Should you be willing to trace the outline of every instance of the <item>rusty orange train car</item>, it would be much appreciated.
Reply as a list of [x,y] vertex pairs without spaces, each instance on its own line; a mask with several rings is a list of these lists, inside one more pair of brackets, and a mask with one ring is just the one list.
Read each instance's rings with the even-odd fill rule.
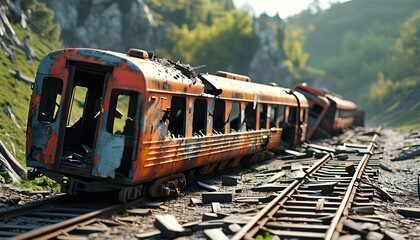
[[308,128],[306,136],[307,140],[318,138],[329,138],[333,135],[339,133],[353,125],[353,123],[356,111],[357,105],[350,101],[344,99],[340,96],[334,93],[327,91],[321,91],[309,86],[305,83],[294,85],[294,90],[301,93],[307,98],[309,105],[309,109]]
[[188,178],[266,159],[285,146],[293,146],[305,140],[309,104],[302,94],[279,87],[254,83],[246,76],[225,72],[213,74],[198,74],[190,66],[154,57],[153,53],[131,48],[126,54],[92,49],[64,49],[52,53],[43,58],[38,69],[30,103],[27,131],[27,147],[26,151],[27,165],[33,168],[28,173],[30,180],[43,174],[62,184],[62,191],[72,194],[81,191],[93,192],[97,191],[118,190],[121,203],[135,199],[144,193],[154,196],[166,196],[177,193],[185,187]]

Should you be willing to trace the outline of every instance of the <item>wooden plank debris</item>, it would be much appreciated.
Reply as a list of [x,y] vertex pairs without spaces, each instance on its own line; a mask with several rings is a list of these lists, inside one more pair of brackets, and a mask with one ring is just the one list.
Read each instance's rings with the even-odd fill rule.
[[156,220],[154,224],[156,228],[160,230],[162,235],[167,238],[173,238],[186,235],[193,232],[187,230],[183,227],[181,226],[177,220],[174,215],[166,214],[164,215],[156,215]]
[[149,209],[128,209],[126,212],[133,215],[146,216],[148,216],[152,214],[152,211]]
[[207,193],[202,193],[202,201],[203,203],[220,202],[231,202],[232,200],[232,193],[228,192],[209,192]]
[[212,240],[228,240],[229,238],[223,233],[222,229],[218,228],[214,228],[216,229],[205,229],[204,232],[207,237]]
[[221,206],[219,202],[212,202],[211,204],[212,212],[215,213],[221,212]]
[[420,218],[420,208],[398,208],[397,211],[399,214],[405,217],[414,218]]
[[222,186],[237,186],[238,182],[238,181],[235,177],[225,176],[224,178],[223,176],[222,182]]
[[204,189],[208,191],[217,191],[220,189],[216,186],[212,185],[199,181],[197,181],[198,185]]
[[284,190],[288,185],[287,184],[269,183],[268,184],[264,184],[254,187],[251,189],[252,191],[263,192],[280,191]]

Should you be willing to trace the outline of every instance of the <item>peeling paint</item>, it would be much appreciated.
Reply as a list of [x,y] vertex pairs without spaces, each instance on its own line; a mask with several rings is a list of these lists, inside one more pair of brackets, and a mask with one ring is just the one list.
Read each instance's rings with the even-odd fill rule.
[[115,178],[115,170],[120,166],[124,148],[124,137],[111,136],[111,134],[105,133],[102,138],[104,142],[97,145],[97,149],[96,151],[98,155],[99,160],[92,171],[93,176],[99,176],[105,178]]

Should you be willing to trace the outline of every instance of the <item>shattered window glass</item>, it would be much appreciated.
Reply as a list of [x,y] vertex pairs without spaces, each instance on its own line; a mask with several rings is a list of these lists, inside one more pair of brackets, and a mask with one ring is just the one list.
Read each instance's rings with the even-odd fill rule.
[[47,77],[43,79],[41,96],[39,109],[38,120],[44,122],[51,122],[55,121],[60,105],[61,98],[63,86],[63,81],[58,78]]
[[114,89],[111,94],[110,107],[108,117],[107,127],[107,131],[114,134],[133,136],[135,131],[135,121],[137,106],[138,96],[138,92],[131,91],[125,90]]

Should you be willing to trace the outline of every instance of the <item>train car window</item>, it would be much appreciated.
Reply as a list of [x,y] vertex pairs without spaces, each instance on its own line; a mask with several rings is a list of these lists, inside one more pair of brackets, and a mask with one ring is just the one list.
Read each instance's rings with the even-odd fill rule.
[[136,114],[138,98],[139,93],[134,91],[114,89],[111,94],[110,105],[108,116],[107,127],[107,131],[114,134],[133,136],[135,129],[135,122],[134,122]]
[[172,97],[171,102],[168,131],[175,137],[181,137],[185,136],[185,127],[186,105],[186,101],[185,97],[175,97]]
[[286,110],[285,106],[281,105],[282,106],[278,106],[278,122],[280,123],[284,122],[285,118]]
[[290,107],[289,115],[288,118],[288,122],[294,124],[295,124],[296,120],[297,108],[293,107]]
[[72,126],[81,125],[82,123],[83,115],[85,104],[88,89],[85,87],[80,86],[76,86],[73,90],[73,100],[71,105],[70,114],[68,118],[67,125],[68,126]]
[[232,102],[232,108],[229,116],[231,133],[233,131],[240,131],[241,115],[241,110],[240,103],[238,102]]
[[224,100],[216,99],[215,101],[215,105],[213,113],[213,131],[217,133],[225,133],[225,102]]
[[269,120],[269,127],[271,128],[276,127],[276,122],[279,117],[279,108],[283,106],[271,105],[270,109]]
[[302,120],[301,118],[302,122],[306,122],[306,118],[307,112],[306,114],[306,110],[305,108],[302,112]]
[[207,131],[207,100],[205,99],[195,99],[194,104],[193,126],[193,134],[197,136],[202,136],[207,134],[206,129]]
[[58,78],[47,77],[43,79],[43,83],[40,102],[38,118],[38,121],[45,122],[52,122],[56,119],[60,104],[63,86],[63,81]]
[[267,108],[268,108],[267,104],[262,104],[260,107],[260,129],[264,129],[268,128],[266,127],[267,121]]
[[254,104],[255,103],[252,102],[248,103],[245,109],[245,115],[246,129],[249,130],[255,130],[256,128],[256,105],[254,109]]

